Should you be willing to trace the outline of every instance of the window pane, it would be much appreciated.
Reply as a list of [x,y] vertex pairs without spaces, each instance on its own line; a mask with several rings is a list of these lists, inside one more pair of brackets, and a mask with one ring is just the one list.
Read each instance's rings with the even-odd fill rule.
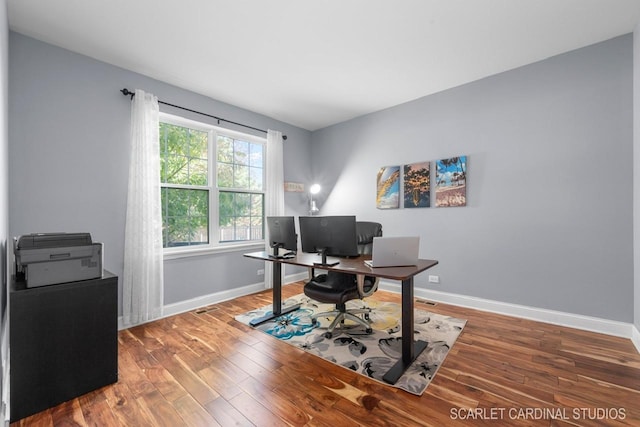
[[233,203],[234,193],[226,192],[219,192],[219,225],[221,227],[225,227],[229,226],[232,222],[234,215],[234,205]]
[[190,205],[189,212],[190,216],[195,217],[207,217],[209,209],[209,195],[207,190],[185,190],[189,192],[190,198]]
[[263,207],[263,195],[261,194],[252,194],[251,197],[251,216],[259,218],[262,223]]
[[192,158],[198,158],[202,159],[207,160],[208,156],[208,133],[203,131],[199,131],[191,130],[191,137],[189,149],[189,156]]
[[163,188],[161,193],[162,197],[163,221],[163,247],[187,246],[192,245],[205,244],[209,243],[208,228],[209,207],[208,198],[208,190],[174,189],[176,188]]
[[218,171],[217,175],[218,181],[218,188],[228,188],[243,189],[259,191],[264,191],[264,148],[262,144],[256,143],[251,143],[226,137],[218,137],[219,148],[218,149]]
[[250,166],[262,168],[263,166],[263,146],[260,144],[250,144]]
[[208,181],[208,165],[206,159],[192,158],[189,162],[189,180],[188,184],[193,185],[197,185],[206,186]]
[[192,185],[207,185],[208,179],[208,132],[201,131],[160,122],[161,172],[161,182],[173,184]]
[[225,136],[217,136],[217,151],[218,155],[217,158],[218,162],[233,163],[233,139]]
[[234,143],[234,163],[244,165],[249,165],[249,143],[243,141],[235,140]]
[[163,216],[179,217],[183,217],[187,215],[189,206],[188,205],[188,195],[186,190],[181,190],[166,188],[162,188],[162,202]]
[[249,166],[235,165],[234,170],[234,183],[233,187],[240,189],[249,189]]
[[249,189],[261,191],[263,188],[263,169],[251,167],[249,169],[250,179]]
[[263,202],[264,196],[260,194],[225,192],[220,192],[219,202],[220,204],[220,241],[235,241],[258,240],[263,238]]
[[247,216],[250,214],[251,200],[251,195],[243,193],[235,193],[235,201],[234,206],[235,208],[234,213],[236,217]]
[[188,170],[188,159],[183,156],[168,155],[165,159],[165,168],[166,172],[165,177],[165,183],[178,184],[187,184],[189,175]]
[[250,240],[250,218],[245,216],[241,216],[236,218],[236,233],[235,240],[243,241]]
[[233,188],[233,165],[225,163],[218,163],[217,168],[217,180],[218,188]]
[[185,155],[188,153],[188,133],[189,129],[183,127],[165,123],[160,123],[160,141],[161,151],[165,153],[169,153]]
[[251,201],[251,240],[259,240],[263,239],[263,194],[252,194]]

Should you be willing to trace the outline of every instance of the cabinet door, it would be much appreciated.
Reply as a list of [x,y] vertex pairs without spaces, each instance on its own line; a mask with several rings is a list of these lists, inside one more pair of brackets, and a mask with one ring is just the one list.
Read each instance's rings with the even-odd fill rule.
[[95,389],[117,381],[117,277],[112,277],[13,291],[10,297],[10,345],[11,419],[16,420],[69,400]]

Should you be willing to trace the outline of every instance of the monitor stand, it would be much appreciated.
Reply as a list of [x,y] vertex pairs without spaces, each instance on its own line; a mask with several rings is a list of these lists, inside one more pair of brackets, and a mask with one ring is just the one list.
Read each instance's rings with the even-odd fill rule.
[[314,266],[319,267],[329,267],[334,266],[339,264],[339,261],[337,261],[329,263],[327,261],[327,248],[321,248],[318,252],[321,256],[322,257],[322,261],[320,263],[314,262]]
[[272,247],[274,251],[273,255],[269,255],[270,258],[279,259],[289,259],[294,257],[295,256],[293,252],[286,252],[282,255],[279,254],[279,249],[282,248],[282,244],[279,243],[271,246]]

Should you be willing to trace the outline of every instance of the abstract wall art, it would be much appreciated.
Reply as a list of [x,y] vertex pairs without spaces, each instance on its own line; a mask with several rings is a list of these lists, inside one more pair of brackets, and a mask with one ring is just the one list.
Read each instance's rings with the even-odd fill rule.
[[467,178],[466,174],[467,168],[467,156],[460,156],[436,161],[436,207],[449,207],[466,206],[466,190]]
[[412,164],[404,165],[404,204],[404,208],[430,207],[430,162],[421,162]]
[[377,175],[376,207],[379,209],[392,209],[399,208],[400,174],[400,166],[389,166],[380,168]]

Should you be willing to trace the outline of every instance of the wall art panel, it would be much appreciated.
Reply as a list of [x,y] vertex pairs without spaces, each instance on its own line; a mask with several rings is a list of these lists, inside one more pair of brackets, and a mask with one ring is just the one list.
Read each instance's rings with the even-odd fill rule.
[[466,206],[466,190],[467,178],[466,174],[467,168],[467,156],[460,156],[436,161],[436,207],[447,207]]
[[380,169],[377,176],[377,182],[376,205],[377,209],[392,209],[399,208],[400,174],[400,166],[387,166]]
[[404,195],[403,199],[405,208],[430,207],[430,162],[421,162],[412,164],[404,165]]

